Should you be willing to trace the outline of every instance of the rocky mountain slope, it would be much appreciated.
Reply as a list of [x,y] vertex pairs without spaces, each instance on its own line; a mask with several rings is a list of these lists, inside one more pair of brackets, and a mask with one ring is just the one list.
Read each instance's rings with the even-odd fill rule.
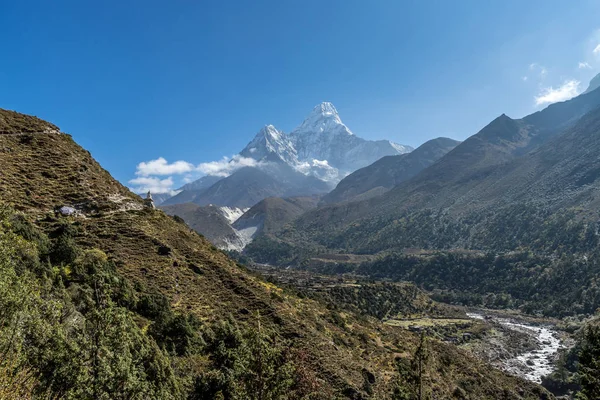
[[[240,329],[255,326],[258,319],[263,330],[274,331],[276,343],[287,342],[290,354],[300,354],[294,358],[296,377],[302,376],[290,394],[301,393],[312,398],[388,399],[394,387],[410,384],[396,372],[397,359],[409,363],[418,343],[417,337],[411,332],[383,325],[371,319],[329,310],[317,301],[300,298],[264,281],[233,262],[184,224],[155,209],[146,208],[140,198],[121,185],[69,136],[48,123],[10,111],[0,110],[0,202],[9,204],[37,229],[69,240],[61,245],[65,248],[95,249],[92,254],[105,254],[108,262],[130,291],[122,301],[145,298],[148,314],[139,315],[136,306],[126,310],[139,325],[139,333],[151,344],[162,314],[151,310],[158,306],[149,299],[165,297],[168,310],[182,316],[167,334],[197,337],[195,330],[202,329],[207,343],[200,354],[172,352],[166,362],[170,366],[177,389],[168,398],[189,398],[211,388],[197,385],[205,381],[194,378],[219,373],[219,369],[210,371],[210,364],[230,350],[231,342],[220,342],[216,350],[209,346],[215,341],[214,330],[223,325],[225,316]],[[443,398],[552,398],[543,388],[492,369],[453,346],[432,340],[429,349],[432,355],[428,368],[428,389],[432,396]],[[65,264],[56,266],[68,281],[86,270],[73,271]],[[76,209],[75,214],[63,215],[57,210],[64,205]],[[141,374],[157,374],[141,363]],[[115,353],[108,349],[99,356]]]
[[382,194],[388,190],[409,179],[435,162],[459,144],[460,142],[446,138],[438,138],[429,141],[420,146],[412,152],[395,156],[386,156],[368,166],[355,171],[340,181],[334,190],[323,197],[323,203],[334,203],[343,201],[356,200],[360,194],[362,199]]

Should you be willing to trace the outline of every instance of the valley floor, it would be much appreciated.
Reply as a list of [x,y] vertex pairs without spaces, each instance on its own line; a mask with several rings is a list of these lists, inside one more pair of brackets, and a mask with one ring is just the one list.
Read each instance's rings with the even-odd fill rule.
[[[555,372],[562,358],[575,344],[572,327],[567,331],[565,322],[558,319],[536,317],[513,310],[474,309],[433,302],[422,292],[409,283],[380,282],[353,275],[327,275],[291,268],[286,269],[264,265],[254,265],[253,269],[274,282],[291,287],[308,296],[314,296],[361,313],[373,316],[381,320],[387,325],[416,332],[423,332],[430,338],[455,345],[459,348],[466,350],[491,366],[507,373],[539,384],[543,383],[543,378]],[[377,298],[385,297],[390,287],[399,286],[402,290],[379,306],[372,306],[378,301],[371,301],[371,310],[366,305],[368,298],[353,297],[348,294],[375,288]],[[405,304],[389,304],[395,301]]]

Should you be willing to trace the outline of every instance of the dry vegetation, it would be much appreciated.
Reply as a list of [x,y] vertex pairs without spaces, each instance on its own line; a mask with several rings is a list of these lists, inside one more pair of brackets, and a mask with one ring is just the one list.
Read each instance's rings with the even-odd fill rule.
[[[415,334],[382,324],[370,317],[357,317],[351,312],[338,313],[329,309],[320,301],[300,297],[265,281],[234,262],[185,225],[176,221],[159,210],[137,210],[133,207],[124,207],[123,203],[141,204],[141,200],[116,181],[66,134],[40,134],[0,135],[0,202],[9,203],[46,232],[52,232],[58,224],[68,222],[77,232],[74,240],[83,248],[97,248],[105,252],[116,265],[118,273],[127,278],[138,291],[158,290],[168,298],[173,308],[194,314],[203,321],[215,321],[231,316],[241,324],[255,323],[256,314],[282,338],[290,340],[295,351],[304,352],[305,367],[320,383],[324,394],[327,387],[342,398],[388,398],[395,383],[400,380],[396,368],[396,359],[410,359],[419,340]],[[492,369],[455,347],[433,340],[429,346],[432,355],[427,371],[428,391],[436,398],[498,399],[547,398],[552,397],[540,387]],[[1,130],[7,133],[28,132],[52,125],[24,116],[0,110]],[[172,363],[189,374],[203,368],[203,363],[182,356],[172,358]],[[63,217],[55,213],[56,208],[67,205],[81,210],[81,216]]]

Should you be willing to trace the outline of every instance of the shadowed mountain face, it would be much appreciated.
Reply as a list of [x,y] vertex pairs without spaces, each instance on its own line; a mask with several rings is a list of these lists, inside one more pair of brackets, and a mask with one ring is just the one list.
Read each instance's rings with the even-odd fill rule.
[[355,200],[378,195],[411,178],[424,169],[431,165],[459,144],[460,142],[446,138],[436,138],[425,143],[410,153],[394,156],[386,156],[368,166],[354,172],[343,179],[332,192],[323,197],[323,203],[332,203]]
[[[502,115],[483,128],[480,132],[464,141],[428,168],[383,195],[366,200],[325,206],[307,213],[293,223],[293,227],[273,236],[274,241],[307,248],[323,248],[372,253],[388,250],[414,247],[443,249],[452,247],[514,249],[539,234],[550,218],[576,208],[593,220],[596,216],[594,189],[598,175],[596,169],[597,134],[600,130],[597,121],[600,90],[595,90],[565,102],[554,104],[539,112],[518,120]],[[517,218],[524,218],[514,208],[534,208],[525,215],[537,221],[530,226],[515,231],[498,227],[502,220],[508,226],[518,227]],[[252,245],[249,251],[260,255],[260,246],[273,246],[265,241]]]
[[[150,335],[160,317],[153,314],[138,315],[137,300],[154,293],[165,298],[164,307],[182,318],[175,321],[196,321],[175,326],[177,332],[195,330],[220,324],[226,315],[236,329],[252,329],[259,317],[261,326],[273,332],[278,342],[284,342],[289,354],[303,354],[298,370],[307,375],[325,398],[367,399],[372,391],[388,395],[399,382],[408,385],[396,371],[396,358],[416,353],[418,335],[364,317],[356,318],[352,312],[334,313],[318,301],[299,298],[247,272],[180,221],[166,215],[163,211],[145,207],[142,199],[120,184],[68,135],[60,133],[53,125],[24,115],[0,109],[0,203],[12,205],[36,229],[48,233],[69,231],[69,242],[83,250],[103,251],[119,282],[126,282],[126,304],[131,308],[122,310],[145,329],[137,328],[146,341],[159,348]],[[543,388],[488,367],[467,353],[442,342],[433,341],[428,350],[432,355],[429,393],[438,398],[450,398],[462,382],[468,382],[461,391],[471,398],[552,398]],[[170,371],[180,383],[178,398],[191,398],[192,378],[214,371],[202,361],[213,357],[209,346],[200,354],[166,354],[158,372]],[[157,373],[144,359],[135,361],[135,376]],[[72,323],[65,332],[80,330],[81,316],[62,318],[64,324]],[[112,347],[104,342],[101,358],[108,352],[118,354],[118,344]],[[45,374],[60,368],[60,364],[46,362]],[[48,343],[36,343],[38,351],[46,357]],[[64,265],[57,265],[67,280],[72,271]],[[58,211],[63,205],[76,211],[66,216]],[[369,377],[369,390],[365,390],[365,376]],[[29,368],[27,379],[36,379]],[[112,279],[100,281],[109,286]],[[228,342],[222,342],[228,352]],[[76,283],[70,286],[76,292]]]

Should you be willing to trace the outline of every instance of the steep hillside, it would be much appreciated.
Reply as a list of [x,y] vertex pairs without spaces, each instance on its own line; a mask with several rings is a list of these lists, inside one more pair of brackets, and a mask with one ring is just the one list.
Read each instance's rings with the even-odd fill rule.
[[[204,398],[221,385],[229,365],[252,365],[260,360],[253,353],[234,347],[241,338],[233,326],[248,329],[259,326],[254,332],[273,331],[275,336],[267,341],[254,333],[244,337],[276,362],[294,370],[287,393],[291,398],[305,396],[313,398],[388,398],[394,386],[409,387],[411,383],[396,373],[396,363],[409,364],[418,342],[417,336],[407,331],[382,325],[373,320],[330,310],[313,300],[301,299],[261,280],[233,262],[185,225],[158,210],[144,208],[142,200],[117,182],[66,134],[47,129],[51,125],[8,111],[0,110],[6,134],[0,135],[0,200],[23,212],[23,221],[33,222],[33,227],[20,229],[21,234],[32,238],[34,228],[49,233],[58,263],[47,271],[64,285],[68,284],[73,297],[80,289],[94,296],[93,287],[83,286],[87,274],[100,274],[98,261],[115,267],[106,283],[125,281],[118,293],[123,293],[125,311],[139,326],[133,330],[157,350],[156,340],[173,340],[167,363],[171,365],[181,396],[170,395],[174,398]],[[427,367],[428,390],[434,397],[449,398],[493,399],[552,398],[540,387],[489,368],[466,353],[444,343],[432,340],[428,349],[434,355]],[[78,249],[94,257],[86,269],[69,255]],[[255,382],[252,369],[229,371],[242,380],[231,383]],[[157,313],[153,298],[165,297],[168,309]],[[276,343],[286,343],[285,360],[278,359]],[[177,315],[165,328],[161,326],[166,311]],[[123,354],[116,350],[94,351],[96,359],[107,354]],[[142,375],[158,373],[145,364],[140,364]],[[96,303],[101,306],[107,302],[99,298],[96,286]],[[56,364],[49,364],[47,373],[55,373]],[[229,360],[237,354],[250,359]],[[96,315],[79,306],[91,319]],[[198,339],[197,328],[204,332],[202,341]],[[195,338],[199,342],[192,347],[188,338]],[[221,333],[232,339],[219,341]],[[186,344],[188,350],[179,350],[179,344]],[[222,389],[237,390],[235,384]],[[140,306],[148,311],[139,315]],[[220,365],[219,360],[235,363]],[[79,275],[83,282],[73,281]],[[74,323],[82,318],[75,315]]]
[[370,165],[354,172],[342,179],[333,191],[323,197],[323,203],[334,203],[343,201],[356,200],[357,196],[369,192],[373,195],[378,195],[411,178],[434,163],[460,143],[454,140],[446,138],[438,138],[429,141],[420,146],[412,152],[401,155],[384,157]]

